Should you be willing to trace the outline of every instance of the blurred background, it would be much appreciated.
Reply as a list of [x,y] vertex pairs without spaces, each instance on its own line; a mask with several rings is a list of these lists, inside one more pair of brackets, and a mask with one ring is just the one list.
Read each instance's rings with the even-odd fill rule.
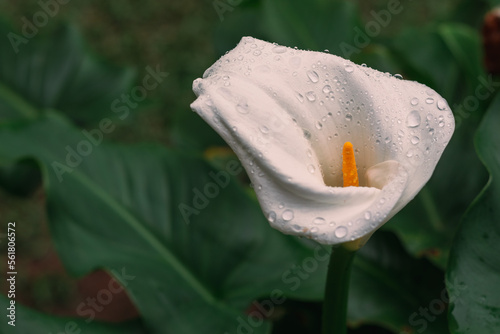
[[[94,60],[106,75],[94,77],[97,90],[116,89],[101,99],[99,91],[93,92],[96,102],[87,106],[93,112],[69,111],[73,105],[67,101],[52,104],[27,92],[28,99],[44,108],[61,110],[77,127],[91,130],[97,121],[110,113],[111,98],[140,84],[151,68],[169,73],[155,90],[148,91],[147,98],[131,108],[130,116],[114,123],[117,129],[105,136],[105,141],[124,144],[157,143],[173,149],[207,157],[207,150],[214,147],[225,147],[225,143],[189,109],[189,105],[195,97],[191,89],[192,82],[223,54],[232,49],[243,36],[252,36],[288,46],[333,53],[385,72],[400,73],[404,78],[422,82],[435,89],[447,99],[452,109],[473,93],[479,78],[499,69],[487,68],[483,48],[484,17],[498,3],[492,0],[346,1],[250,0],[116,1],[73,0],[58,4],[54,13],[37,28],[38,32],[17,45],[22,55],[23,48],[32,52],[37,46],[52,40],[55,45],[66,38],[76,42],[77,49]],[[43,313],[75,317],[78,304],[108,285],[112,277],[105,271],[97,271],[78,277],[69,274],[62,265],[51,238],[46,207],[46,194],[41,181],[42,176],[30,162],[21,167],[3,166],[1,171],[0,204],[1,234],[5,221],[17,221],[17,301]],[[452,240],[462,214],[486,182],[488,175],[474,153],[472,137],[493,94],[457,123],[456,150],[452,148],[437,173],[449,173],[457,156],[467,157],[467,174],[455,171],[452,178],[464,181],[456,199],[440,208],[447,217],[441,235],[405,218],[426,204],[416,204],[400,217],[406,224],[388,226],[383,232],[401,248],[419,261],[424,261],[427,278],[433,276],[435,286],[426,289],[438,293],[444,286],[443,280]],[[318,333],[319,301],[291,300],[287,302],[276,317],[274,333]],[[21,37],[28,21],[33,23],[35,14],[45,10],[41,1],[0,0],[0,20],[4,25],[2,33],[14,32]],[[114,323],[141,318],[140,313],[125,292],[121,292],[103,311],[96,314],[97,319]],[[395,333],[398,326],[359,319],[352,333]],[[429,189],[435,199],[450,189],[436,179]],[[9,65],[6,52],[0,51],[3,83],[9,82],[6,69]],[[208,156],[213,164],[232,155],[225,150]],[[6,243],[1,243],[2,269],[5,263]],[[1,47],[6,48],[13,42],[4,35]],[[65,54],[61,53],[53,60],[64,65]],[[5,296],[8,286],[3,278],[0,285]],[[416,330],[409,325],[398,328],[411,333]],[[370,22],[376,22],[372,32],[367,29]],[[11,118],[0,113],[3,120]],[[388,18],[379,13],[391,13]]]

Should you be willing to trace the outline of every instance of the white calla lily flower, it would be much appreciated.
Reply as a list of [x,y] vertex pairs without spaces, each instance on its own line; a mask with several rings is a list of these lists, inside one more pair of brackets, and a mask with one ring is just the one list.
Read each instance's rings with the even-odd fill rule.
[[[311,238],[321,243],[333,245],[366,238],[398,212],[416,195],[429,179],[454,130],[454,119],[447,102],[433,90],[424,85],[389,75],[327,53],[303,51],[245,37],[236,47],[221,58],[204,73],[203,78],[194,81],[193,90],[198,97],[191,107],[222,136],[240,158],[251,180],[264,213],[273,227],[285,233]],[[346,142],[352,142],[359,176],[359,187],[342,187],[342,148]]]

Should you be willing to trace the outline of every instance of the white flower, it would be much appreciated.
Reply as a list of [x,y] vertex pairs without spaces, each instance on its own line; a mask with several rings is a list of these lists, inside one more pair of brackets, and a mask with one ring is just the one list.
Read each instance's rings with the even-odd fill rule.
[[[249,175],[263,211],[273,227],[285,233],[311,238],[323,244],[338,244],[368,236],[404,207],[419,191],[429,179],[454,129],[454,119],[446,101],[433,90],[421,84],[386,74],[326,53],[303,51],[245,37],[234,49],[226,54],[205,72],[203,78],[194,81],[193,90],[199,98],[190,106],[220,134],[238,155]],[[346,141],[353,144],[359,177],[359,187],[342,187],[342,147]]]

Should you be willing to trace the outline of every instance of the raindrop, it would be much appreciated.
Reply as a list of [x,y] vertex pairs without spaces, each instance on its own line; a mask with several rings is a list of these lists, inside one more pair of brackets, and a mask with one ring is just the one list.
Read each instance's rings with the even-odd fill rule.
[[269,132],[269,129],[267,127],[263,125],[263,126],[260,127],[260,131],[265,134]]
[[303,133],[305,138],[308,140],[312,139],[311,138],[311,134],[308,130],[304,129],[303,128]]
[[432,135],[430,136],[434,135],[435,130],[432,128],[430,128],[429,131],[429,135]]
[[419,101],[419,99],[415,97],[414,96],[410,102],[412,106],[414,106],[418,105]]
[[310,233],[312,234],[315,234],[319,231],[317,227],[313,227],[310,229]]
[[256,56],[258,56],[262,53],[261,52],[260,50],[256,50],[252,53]]
[[403,76],[400,74],[396,74],[393,76],[397,79],[403,79]]
[[430,98],[428,98],[424,101],[428,104],[430,104],[434,103],[434,99],[429,97]]
[[273,52],[278,54],[285,53],[287,50],[287,48],[283,46],[275,46],[272,50]]
[[312,91],[310,91],[306,93],[306,96],[308,100],[312,102],[316,100],[316,96],[314,92]]
[[324,218],[320,217],[318,217],[314,219],[313,222],[313,223],[317,225],[321,225],[325,223],[326,222]]
[[316,124],[316,128],[319,130],[322,129],[323,126],[321,122],[318,121]]
[[317,83],[319,80],[319,75],[314,71],[307,71],[307,75],[310,80],[314,83]]
[[415,136],[414,135],[411,139],[411,143],[415,145],[419,143],[420,140],[419,137]]
[[308,171],[312,174],[313,173],[315,173],[316,169],[314,165],[311,164],[307,166]]
[[327,94],[331,92],[331,86],[329,85],[325,85],[322,90],[323,92],[323,93]]
[[364,218],[367,220],[370,220],[371,218],[371,213],[370,211],[366,211],[364,214]]
[[238,103],[236,106],[236,109],[239,113],[244,114],[248,114],[249,112],[248,108],[248,104],[243,102],[242,103]]
[[335,229],[334,233],[337,238],[343,238],[347,235],[348,231],[346,227],[342,226],[340,226]]
[[279,204],[278,208],[281,209],[285,208],[284,207],[284,203],[282,202],[280,203]]
[[347,121],[352,121],[353,117],[351,114],[346,114],[345,118],[346,118]]
[[271,211],[268,215],[267,220],[268,218],[268,221],[272,223],[273,222],[275,222],[276,218],[276,213],[273,211]]
[[384,141],[385,141],[386,144],[389,144],[392,140],[392,136],[387,136],[389,137],[386,137]]
[[347,71],[345,72],[352,73],[354,71],[354,67],[350,65],[346,65],[345,70]]
[[412,110],[408,115],[406,120],[406,124],[407,126],[412,128],[417,127],[420,125],[421,121],[421,117],[418,111],[416,110]]
[[302,103],[304,100],[304,96],[302,94],[298,93],[297,92],[296,97],[297,97],[298,101]]
[[445,110],[447,108],[447,104],[445,100],[441,99],[439,101],[438,99],[437,106],[439,110]]
[[282,219],[285,221],[289,221],[293,219],[294,218],[294,214],[292,210],[285,210],[282,214]]

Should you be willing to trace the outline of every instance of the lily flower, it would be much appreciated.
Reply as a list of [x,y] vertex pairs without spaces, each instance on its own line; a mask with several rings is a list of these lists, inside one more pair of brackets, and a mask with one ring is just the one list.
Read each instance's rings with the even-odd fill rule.
[[198,97],[191,107],[220,134],[236,153],[248,173],[263,211],[271,225],[284,233],[310,238],[324,244],[332,245],[366,239],[414,198],[429,179],[454,130],[454,118],[446,101],[433,90],[424,85],[366,67],[327,53],[297,50],[248,37],[244,37],[239,44],[210,67],[201,78],[194,81],[193,90]]

